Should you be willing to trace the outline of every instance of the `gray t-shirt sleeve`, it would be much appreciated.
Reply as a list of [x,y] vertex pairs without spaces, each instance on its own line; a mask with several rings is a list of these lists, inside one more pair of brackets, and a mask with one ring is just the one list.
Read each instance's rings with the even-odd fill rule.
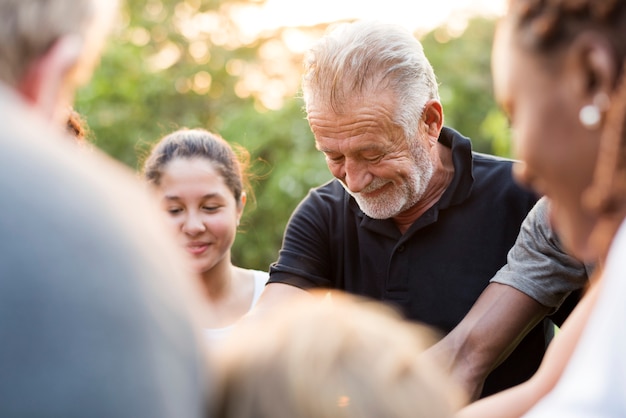
[[572,291],[582,288],[587,282],[591,268],[565,252],[558,238],[548,222],[548,200],[544,197],[538,201],[522,224],[519,235],[514,245],[509,252],[507,258],[507,264],[501,268],[490,281],[511,286],[533,298],[543,305],[551,308],[555,311]]

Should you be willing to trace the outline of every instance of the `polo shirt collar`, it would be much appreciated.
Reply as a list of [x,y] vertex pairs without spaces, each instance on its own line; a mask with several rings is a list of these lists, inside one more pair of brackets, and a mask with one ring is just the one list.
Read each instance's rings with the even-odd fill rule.
[[452,181],[436,205],[440,209],[444,209],[461,203],[468,198],[471,192],[474,180],[472,166],[472,152],[470,139],[451,128],[443,127],[438,140],[442,144],[452,149],[452,158],[455,171]]

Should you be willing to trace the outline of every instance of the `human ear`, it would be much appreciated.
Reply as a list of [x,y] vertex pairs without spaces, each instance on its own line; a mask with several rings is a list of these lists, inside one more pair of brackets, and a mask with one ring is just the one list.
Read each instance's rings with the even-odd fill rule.
[[422,123],[424,123],[426,128],[426,132],[430,137],[438,138],[441,130],[443,126],[443,111],[442,106],[440,102],[436,100],[431,100],[426,103],[422,116]]
[[241,195],[240,199],[237,205],[237,225],[239,225],[239,222],[242,215],[247,200],[247,196],[245,192],[242,192]]
[[579,121],[584,128],[591,131],[599,129],[602,125],[609,107],[611,94],[617,82],[617,65],[614,50],[606,38],[595,32],[588,31],[581,34],[575,38],[567,51],[566,69],[574,81],[569,84],[573,85],[574,104],[579,107]]
[[58,116],[59,110],[72,104],[75,86],[73,84],[71,76],[80,59],[83,47],[83,41],[81,37],[76,35],[68,35],[57,39],[47,51],[30,64],[18,85],[18,90],[27,101],[40,110],[47,118],[52,119]]
[[598,34],[590,32],[585,32],[578,36],[572,44],[570,61],[573,63],[574,71],[577,80],[575,83],[576,91],[580,96],[581,100],[588,102],[593,102],[600,95],[610,96],[617,83],[618,65],[613,48],[606,39]]

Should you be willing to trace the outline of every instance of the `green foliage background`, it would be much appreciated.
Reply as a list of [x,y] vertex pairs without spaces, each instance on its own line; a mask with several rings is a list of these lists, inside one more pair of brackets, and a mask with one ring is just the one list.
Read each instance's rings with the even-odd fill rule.
[[[301,53],[288,49],[289,36],[316,38],[322,35],[327,25],[301,28],[278,28],[251,38],[237,26],[231,16],[241,5],[259,3],[254,1],[192,0],[129,0],[124,6],[121,23],[110,39],[100,66],[90,84],[78,92],[76,108],[86,119],[97,147],[134,169],[138,169],[151,144],[166,134],[181,127],[201,127],[217,132],[230,142],[243,146],[250,150],[253,193],[257,198],[246,207],[241,229],[233,249],[233,262],[240,266],[265,270],[276,259],[284,228],[292,211],[308,190],[331,178],[322,156],[315,150],[313,138],[303,114],[298,92]],[[474,19],[460,37],[452,36],[449,28],[443,27],[419,37],[439,79],[446,124],[472,138],[475,150],[508,156],[509,133],[506,120],[493,101],[490,70],[490,54],[494,23],[488,20]]]

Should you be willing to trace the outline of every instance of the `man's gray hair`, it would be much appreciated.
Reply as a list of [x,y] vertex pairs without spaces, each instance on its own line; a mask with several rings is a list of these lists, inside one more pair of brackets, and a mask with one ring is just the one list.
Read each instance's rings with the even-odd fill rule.
[[307,113],[311,104],[340,113],[350,100],[368,94],[389,91],[394,99],[396,107],[395,121],[403,130],[407,139],[415,137],[419,121],[426,103],[431,99],[439,100],[438,85],[432,66],[426,57],[421,44],[409,31],[398,25],[369,21],[361,21],[353,23],[340,25],[323,37],[306,53],[304,63],[305,68],[302,87]]
[[[52,45],[63,36],[76,35],[84,39],[91,27],[103,12],[104,8],[116,7],[118,0],[0,0],[0,80],[12,86],[16,86],[25,74],[30,65],[45,54]],[[85,45],[86,49],[90,49],[91,45]]]

